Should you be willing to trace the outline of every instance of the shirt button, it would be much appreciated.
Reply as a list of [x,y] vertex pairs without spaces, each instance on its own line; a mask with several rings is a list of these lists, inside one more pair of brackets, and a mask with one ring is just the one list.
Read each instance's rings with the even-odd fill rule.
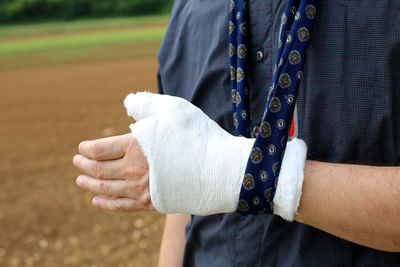
[[258,48],[260,49],[257,49],[256,58],[257,62],[261,62],[263,60],[264,56],[262,49]]

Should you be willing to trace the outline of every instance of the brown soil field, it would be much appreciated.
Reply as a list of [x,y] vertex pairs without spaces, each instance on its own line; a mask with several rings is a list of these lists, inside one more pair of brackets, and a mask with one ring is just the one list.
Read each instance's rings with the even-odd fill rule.
[[91,206],[91,194],[77,188],[75,180],[79,172],[72,167],[72,157],[76,152],[79,141],[126,133],[132,120],[128,118],[122,104],[124,98],[129,92],[147,90],[156,92],[156,58],[152,56],[126,59],[117,59],[104,62],[81,62],[59,65],[1,71],[0,78],[0,266],[156,266],[162,230],[165,216],[154,212],[123,213],[108,213]]

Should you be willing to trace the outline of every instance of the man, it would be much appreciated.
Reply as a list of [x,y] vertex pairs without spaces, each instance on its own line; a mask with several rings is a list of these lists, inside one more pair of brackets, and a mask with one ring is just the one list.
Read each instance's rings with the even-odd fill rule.
[[[400,266],[400,171],[398,167],[380,167],[398,165],[400,154],[400,119],[399,115],[400,75],[400,3],[385,1],[355,1],[321,1],[304,72],[305,77],[300,88],[297,104],[299,137],[308,145],[308,159],[305,166],[303,192],[296,222],[286,222],[276,215],[242,216],[231,213],[206,216],[168,215],[160,261],[162,266],[179,266],[182,260],[185,266]],[[230,132],[233,131],[230,88],[228,75],[229,59],[227,54],[228,34],[228,10],[226,1],[175,1],[168,30],[159,53],[159,93],[183,97],[199,107],[209,116]],[[81,186],[95,193],[119,196],[127,195],[132,198],[96,198],[98,206],[110,210],[128,210],[151,209],[149,193],[139,194],[148,187],[146,160],[139,150],[125,147],[136,147],[130,135],[105,141],[84,142],[79,146],[83,156],[75,157],[75,164],[91,176],[110,178],[118,175],[107,173],[107,167],[87,158],[98,159],[124,158],[121,164],[139,160],[129,175],[142,183],[130,184],[137,189],[114,191],[110,183],[103,183],[92,177],[81,177]],[[260,121],[266,100],[267,88],[272,76],[277,47],[279,28],[286,1],[249,1],[250,34],[249,55],[249,88],[253,121]],[[182,236],[187,221],[186,237]],[[141,202],[133,199],[140,194]],[[93,170],[103,170],[93,174]]]

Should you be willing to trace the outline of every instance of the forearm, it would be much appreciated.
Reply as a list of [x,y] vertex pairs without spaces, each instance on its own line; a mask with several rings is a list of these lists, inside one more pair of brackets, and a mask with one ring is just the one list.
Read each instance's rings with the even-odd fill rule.
[[303,191],[299,208],[295,220],[317,228],[344,239],[369,247],[381,250],[396,252],[400,252],[400,167],[377,167],[357,165],[327,163],[312,161],[306,161],[304,173]]
[[185,229],[186,225],[190,220],[190,215],[178,214],[172,214],[166,216],[166,220],[162,242],[160,251],[159,262],[159,267],[178,267],[182,266],[182,262],[184,249],[186,240],[185,239]]

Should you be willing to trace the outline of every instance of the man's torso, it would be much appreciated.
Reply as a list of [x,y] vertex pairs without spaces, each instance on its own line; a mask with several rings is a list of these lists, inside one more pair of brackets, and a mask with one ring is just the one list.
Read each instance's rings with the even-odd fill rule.
[[[385,0],[321,0],[304,72],[305,77],[300,87],[297,105],[298,109],[299,135],[308,145],[308,159],[330,162],[351,163],[374,165],[399,165],[400,154],[400,2]],[[297,223],[288,223],[276,216],[241,217],[233,213],[206,217],[194,216],[187,227],[187,242],[183,266],[388,266],[400,266],[400,255],[373,250],[340,239],[311,227]],[[183,97],[196,105],[228,131],[233,132],[231,95],[229,75],[228,32],[228,1],[202,0],[176,0],[167,33],[159,53],[159,88],[161,93]],[[260,122],[276,55],[281,15],[285,9],[286,1],[274,1],[249,0],[250,29],[249,60],[249,83],[252,121]],[[262,61],[257,61],[257,53],[263,55]]]

